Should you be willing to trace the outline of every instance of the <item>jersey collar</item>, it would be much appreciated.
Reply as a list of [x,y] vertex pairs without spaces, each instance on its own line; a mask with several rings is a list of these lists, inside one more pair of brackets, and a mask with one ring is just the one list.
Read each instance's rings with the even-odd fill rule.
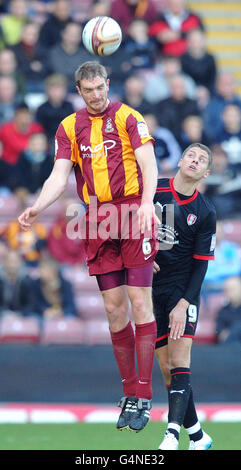
[[185,205],[190,203],[195,200],[198,195],[198,190],[196,189],[194,193],[190,198],[183,200],[180,199],[174,187],[173,180],[174,182],[174,177],[173,177],[171,178],[170,178],[169,182],[172,194],[178,205]]

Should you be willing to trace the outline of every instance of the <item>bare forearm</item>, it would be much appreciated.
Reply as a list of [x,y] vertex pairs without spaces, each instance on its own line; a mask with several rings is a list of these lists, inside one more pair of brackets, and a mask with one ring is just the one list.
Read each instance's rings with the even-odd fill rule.
[[55,178],[53,174],[51,174],[47,180],[45,182],[43,186],[40,194],[33,206],[33,209],[37,211],[38,214],[48,207],[60,197],[63,193],[65,189],[66,185],[61,181],[57,181],[59,180]]
[[143,184],[143,188],[142,201],[147,202],[153,202],[154,195],[156,190],[158,173],[156,163],[157,162],[153,161],[153,165],[150,165],[146,163],[143,166],[142,170]]

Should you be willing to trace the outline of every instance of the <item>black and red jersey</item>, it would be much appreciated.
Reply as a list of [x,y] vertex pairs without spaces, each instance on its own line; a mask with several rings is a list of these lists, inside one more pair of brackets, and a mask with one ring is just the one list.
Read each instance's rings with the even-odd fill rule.
[[158,230],[159,250],[156,256],[156,261],[160,267],[160,271],[153,277],[153,286],[178,279],[189,279],[192,271],[193,263],[193,259],[206,260],[210,260],[214,259],[216,224],[216,212],[214,207],[210,201],[202,194],[196,190],[192,196],[185,196],[176,192],[173,183],[173,178],[163,178],[158,180],[156,192],[154,199],[156,213],[161,222]]

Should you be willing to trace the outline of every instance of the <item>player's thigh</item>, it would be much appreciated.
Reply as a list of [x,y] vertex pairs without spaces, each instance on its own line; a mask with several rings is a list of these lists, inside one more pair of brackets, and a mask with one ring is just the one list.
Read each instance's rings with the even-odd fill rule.
[[170,368],[183,367],[185,367],[190,368],[191,356],[192,338],[182,337],[181,338],[176,340],[172,339],[169,336],[168,341],[168,352]]

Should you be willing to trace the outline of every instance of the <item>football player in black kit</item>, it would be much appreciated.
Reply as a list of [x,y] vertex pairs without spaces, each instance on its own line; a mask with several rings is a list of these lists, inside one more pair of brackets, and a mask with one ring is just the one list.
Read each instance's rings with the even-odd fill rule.
[[197,187],[201,180],[209,175],[212,162],[212,155],[210,149],[202,144],[196,143],[191,145],[184,151],[178,166],[178,171],[174,178],[159,178],[154,201],[157,215],[162,222],[159,228],[158,236],[159,240],[159,250],[155,260],[153,282],[153,303],[157,324],[156,354],[168,391],[168,401],[169,405],[168,424],[164,438],[158,449],[165,450],[178,450],[180,428],[183,424],[189,435],[190,439],[189,450],[207,450],[213,442],[210,436],[202,430],[196,412],[190,380],[190,361],[192,342],[197,327],[200,292],[201,286],[205,276],[209,260],[214,259],[216,223],[216,214],[215,209],[205,196],[198,192]]

